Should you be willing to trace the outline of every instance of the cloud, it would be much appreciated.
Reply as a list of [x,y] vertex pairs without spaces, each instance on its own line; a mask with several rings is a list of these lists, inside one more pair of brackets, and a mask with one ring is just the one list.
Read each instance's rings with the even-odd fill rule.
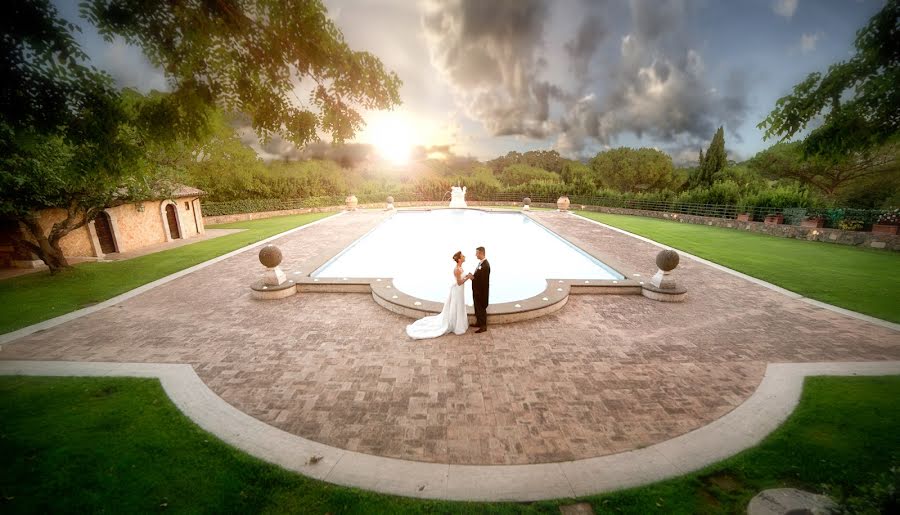
[[789,19],[793,16],[797,9],[800,0],[775,0],[772,5],[772,9],[775,14]]
[[800,48],[801,53],[805,54],[816,50],[817,42],[825,35],[820,31],[813,34],[809,34],[805,33],[801,35],[800,44],[799,48]]
[[[622,4],[600,2],[581,5],[582,12],[565,12],[566,17],[583,19],[573,37],[559,48],[547,48],[544,31],[550,20],[549,3],[537,0],[480,2],[473,0],[460,0],[430,4],[422,21],[434,66],[443,73],[467,115],[483,124],[492,135],[519,135],[535,139],[555,138],[558,151],[579,158],[586,149],[607,146],[622,134],[646,135],[661,142],[687,146],[709,140],[717,127],[724,124],[733,133],[742,124],[748,109],[744,72],[726,73],[724,88],[714,88],[701,54],[686,37],[692,32],[684,27],[692,5],[686,0],[631,0],[629,7],[632,22],[625,37],[611,39],[605,21],[622,18],[615,10]],[[570,75],[547,78],[546,62],[557,57],[568,60]],[[611,62],[604,63],[602,81],[590,76],[599,55]]]
[[112,43],[105,47],[96,64],[109,73],[120,87],[128,87],[146,93],[152,90],[163,91],[170,91],[162,70],[153,66],[138,47],[127,44],[121,38],[117,38]]

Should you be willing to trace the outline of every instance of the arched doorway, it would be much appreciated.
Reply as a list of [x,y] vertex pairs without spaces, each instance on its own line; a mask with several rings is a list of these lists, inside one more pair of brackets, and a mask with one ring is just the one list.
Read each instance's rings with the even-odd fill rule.
[[109,216],[106,212],[101,212],[94,220],[95,229],[100,246],[101,251],[105,254],[115,253],[117,250],[111,224],[111,220]]
[[177,216],[176,207],[171,203],[166,206],[166,215],[171,239],[177,239],[181,238],[179,230],[179,225],[177,220]]

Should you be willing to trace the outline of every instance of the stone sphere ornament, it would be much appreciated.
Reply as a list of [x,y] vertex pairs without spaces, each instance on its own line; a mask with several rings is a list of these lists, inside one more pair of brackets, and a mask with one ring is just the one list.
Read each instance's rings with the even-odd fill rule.
[[351,195],[345,198],[345,200],[347,209],[351,211],[355,211],[357,209],[358,205],[358,199],[355,195]]
[[679,254],[673,250],[661,250],[656,257],[656,262],[658,270],[654,276],[650,279],[649,284],[642,283],[642,295],[651,299],[664,302],[681,302],[685,300],[686,289],[677,284],[672,272],[677,266],[680,260]]
[[531,200],[530,197],[525,197],[523,200],[523,204],[525,205],[529,205],[531,204]]
[[259,253],[259,260],[266,268],[275,268],[282,262],[283,256],[279,248],[271,244],[263,247]]
[[392,196],[388,196],[386,200],[388,202],[386,203],[393,204],[394,202],[394,197]]
[[270,244],[263,247],[259,252],[258,257],[260,262],[266,269],[261,280],[251,283],[252,297],[256,299],[266,300],[279,299],[296,294],[296,283],[292,280],[288,280],[284,271],[281,270],[279,266],[282,261],[283,257],[281,250],[275,246]]
[[564,195],[558,198],[557,205],[559,211],[568,211],[570,205],[570,201],[568,197]]
[[669,272],[678,266],[680,259],[679,254],[675,251],[670,249],[659,251],[656,259],[656,263],[659,269],[665,272]]

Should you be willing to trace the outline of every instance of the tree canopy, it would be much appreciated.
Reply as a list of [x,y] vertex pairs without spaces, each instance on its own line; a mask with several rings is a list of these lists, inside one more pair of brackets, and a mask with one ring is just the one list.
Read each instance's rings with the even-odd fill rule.
[[723,127],[719,127],[712,139],[705,155],[701,149],[699,156],[699,165],[697,170],[689,177],[689,187],[708,187],[715,183],[720,177],[722,172],[727,164],[727,156],[724,143],[724,132]]
[[757,154],[750,162],[750,166],[765,176],[774,179],[793,179],[820,192],[827,198],[834,199],[842,188],[861,179],[892,174],[896,174],[896,164],[900,155],[900,145],[894,144],[884,145],[864,154],[856,153],[837,159],[830,156],[804,156],[802,142],[777,144]]
[[791,94],[779,99],[774,110],[757,126],[764,131],[764,138],[776,137],[783,142],[803,132],[809,124],[823,117],[822,124],[811,131],[803,142],[803,154],[837,156],[876,148],[895,136],[900,128],[900,11],[900,1],[888,0],[883,7],[857,34],[855,42],[856,53],[848,60],[832,64],[826,73],[814,72],[794,87]]
[[673,162],[669,155],[656,149],[647,148],[633,149],[625,147],[621,147],[598,153],[592,160],[590,164],[599,186],[610,188],[625,192],[638,192],[659,191],[665,189],[673,189],[678,186],[678,180],[675,174]]
[[[152,0],[88,0],[82,3],[82,14],[111,42],[116,35],[142,48],[152,63],[160,67],[168,78],[173,96],[190,114],[196,105],[215,104],[228,112],[240,112],[250,116],[254,129],[264,138],[276,133],[282,134],[299,146],[318,139],[317,131],[329,134],[336,143],[350,138],[365,124],[357,109],[390,109],[399,104],[400,80],[395,73],[386,71],[379,59],[370,53],[351,50],[319,0],[226,0],[211,2]],[[297,85],[310,91],[307,99],[299,99],[295,93]]]
[[[299,145],[316,138],[320,130],[338,141],[351,137],[363,124],[357,109],[383,109],[398,105],[400,80],[368,52],[352,52],[318,0],[227,0],[212,2],[121,0],[88,0],[81,4],[81,12],[109,41],[118,36],[141,47],[152,62],[163,69],[172,91],[167,94],[144,95],[117,91],[110,76],[94,68],[72,35],[79,27],[62,19],[50,0],[12,0],[0,22],[0,215],[17,221],[23,235],[16,244],[38,255],[54,272],[68,265],[58,243],[63,236],[91,222],[106,207],[151,196],[164,196],[172,178],[204,150],[197,144],[210,133],[210,118],[217,108],[248,114],[257,133],[265,138],[279,132]],[[38,222],[41,209],[63,208],[67,216],[46,231]],[[293,97],[296,84],[311,83],[307,103]]]

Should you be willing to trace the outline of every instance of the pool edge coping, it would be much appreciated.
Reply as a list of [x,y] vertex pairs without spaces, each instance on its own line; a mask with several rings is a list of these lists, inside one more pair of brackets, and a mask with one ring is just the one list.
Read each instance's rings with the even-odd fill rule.
[[[505,324],[529,320],[558,311],[567,303],[569,294],[602,294],[641,295],[644,279],[613,257],[586,250],[583,246],[556,232],[527,211],[481,207],[452,208],[444,207],[395,208],[379,224],[402,212],[417,212],[458,209],[525,216],[544,230],[620,275],[622,279],[595,279],[545,278],[547,285],[544,290],[534,296],[509,302],[490,304],[488,308],[488,324]],[[414,319],[440,313],[444,303],[419,298],[403,292],[395,287],[391,277],[357,277],[353,278],[315,277],[311,275],[327,265],[378,228],[377,225],[347,245],[335,245],[328,247],[303,265],[301,270],[285,270],[288,277],[295,282],[297,293],[371,293],[375,302],[389,311]],[[466,305],[470,323],[474,323],[474,307]]]

